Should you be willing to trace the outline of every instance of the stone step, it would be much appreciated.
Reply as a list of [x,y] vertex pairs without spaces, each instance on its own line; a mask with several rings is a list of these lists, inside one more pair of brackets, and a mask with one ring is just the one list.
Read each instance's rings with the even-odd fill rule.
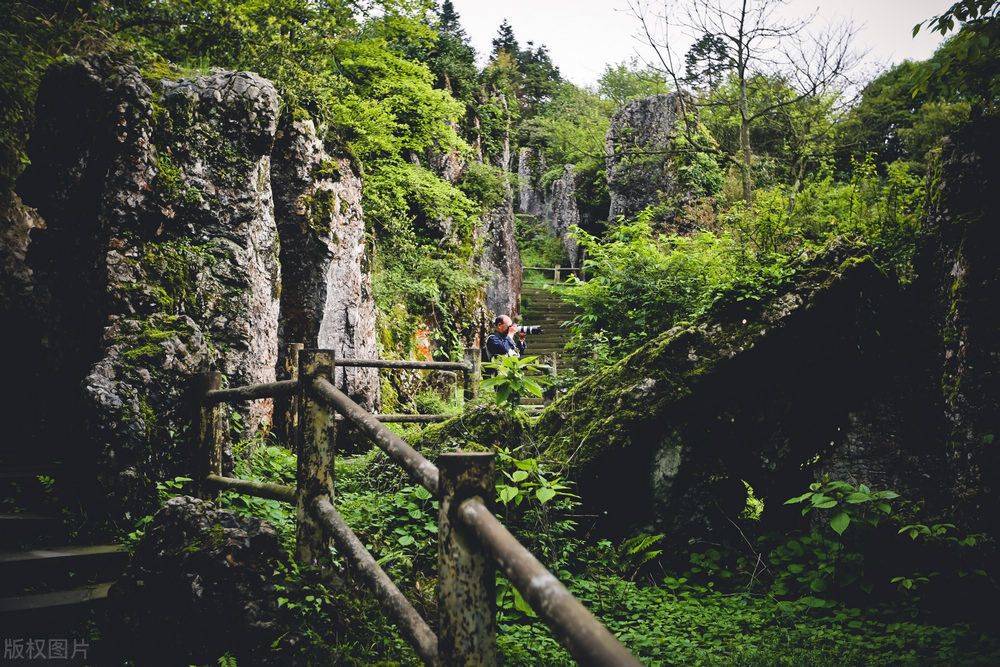
[[77,582],[91,580],[109,580],[117,578],[123,570],[128,558],[128,551],[123,545],[102,544],[98,545],[79,545],[0,552],[0,594],[8,595],[28,590],[64,588]]
[[105,609],[109,590],[113,582],[107,581],[65,590],[0,598],[0,626],[7,636],[53,636],[70,628],[79,627],[80,622],[95,611]]

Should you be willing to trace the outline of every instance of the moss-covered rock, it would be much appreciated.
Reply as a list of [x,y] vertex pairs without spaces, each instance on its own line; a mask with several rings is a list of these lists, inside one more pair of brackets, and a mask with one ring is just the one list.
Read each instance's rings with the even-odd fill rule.
[[446,421],[425,428],[419,441],[419,449],[426,456],[435,456],[443,452],[456,450],[479,451],[504,447],[514,448],[527,442],[530,431],[530,422],[528,417],[519,411],[512,411],[497,405],[483,402],[472,404],[462,413]]
[[610,514],[611,522],[617,526],[656,520],[672,531],[711,530],[723,515],[738,517],[746,496],[744,479],[768,502],[779,506],[787,487],[803,482],[802,465],[831,442],[830,436],[847,410],[837,393],[859,377],[866,360],[879,353],[875,334],[879,306],[895,284],[853,248],[837,245],[800,265],[793,278],[778,288],[776,295],[766,300],[724,299],[702,320],[668,331],[613,366],[582,381],[543,412],[534,431],[548,458],[564,462],[570,475],[578,481],[586,503]]

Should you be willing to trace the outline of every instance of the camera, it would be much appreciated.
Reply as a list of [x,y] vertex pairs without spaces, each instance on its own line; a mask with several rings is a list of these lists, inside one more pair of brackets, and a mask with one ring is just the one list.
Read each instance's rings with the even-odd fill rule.
[[518,325],[518,331],[527,334],[538,334],[542,333],[542,327],[538,325]]

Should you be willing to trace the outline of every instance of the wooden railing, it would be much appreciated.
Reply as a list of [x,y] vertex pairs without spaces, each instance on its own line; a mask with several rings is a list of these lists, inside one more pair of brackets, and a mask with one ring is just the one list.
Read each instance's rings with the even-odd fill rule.
[[[196,479],[201,496],[213,498],[218,490],[227,490],[296,504],[296,559],[300,564],[319,565],[333,547],[376,598],[420,658],[428,665],[497,665],[495,575],[497,566],[581,665],[640,665],[624,646],[499,522],[490,508],[494,494],[494,453],[455,452],[440,455],[436,466],[334,385],[334,366],[397,367],[459,370],[466,375],[467,392],[472,391],[477,368],[473,362],[390,362],[382,360],[336,360],[331,350],[299,350],[297,377],[273,383],[220,390],[221,375],[215,371],[199,377],[197,408],[197,451],[201,469]],[[384,571],[336,510],[334,471],[337,418],[349,421],[364,433],[412,478],[439,500],[438,533],[438,631],[437,635]],[[223,402],[294,395],[298,419],[295,427],[298,461],[295,487],[222,476]]]
[[582,267],[563,266],[557,265],[552,267],[532,266],[523,266],[522,271],[536,271],[548,274],[552,273],[553,282],[558,283],[562,282],[565,277],[569,275],[574,275],[581,280],[585,280],[585,274]]

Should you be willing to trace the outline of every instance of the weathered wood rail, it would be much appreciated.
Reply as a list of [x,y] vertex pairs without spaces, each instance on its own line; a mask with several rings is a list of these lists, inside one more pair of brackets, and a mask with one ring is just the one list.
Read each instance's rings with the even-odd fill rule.
[[[355,575],[365,584],[423,662],[429,665],[497,665],[495,574],[498,567],[581,665],[640,665],[628,651],[498,520],[490,508],[494,493],[494,454],[459,452],[440,455],[436,466],[333,384],[335,365],[458,370],[465,374],[466,395],[474,394],[478,364],[468,356],[466,362],[393,362],[382,360],[336,360],[331,350],[300,350],[298,356],[298,371],[293,380],[221,390],[221,374],[214,372],[200,376],[197,397],[197,453],[201,468],[196,479],[201,497],[213,498],[220,489],[292,503],[296,506],[296,559],[300,564],[319,565],[333,545]],[[438,632],[434,631],[383,570],[336,510],[334,468],[337,420],[347,420],[363,432],[412,478],[439,500],[438,533]],[[226,477],[221,474],[223,432],[222,403],[280,396],[293,395],[298,417],[295,429],[298,458],[296,486],[291,486]]]
[[585,273],[582,267],[563,266],[557,265],[552,267],[534,266],[523,266],[521,271],[535,271],[552,274],[553,282],[558,283],[562,282],[564,277],[570,275],[574,275],[581,280],[585,280]]

